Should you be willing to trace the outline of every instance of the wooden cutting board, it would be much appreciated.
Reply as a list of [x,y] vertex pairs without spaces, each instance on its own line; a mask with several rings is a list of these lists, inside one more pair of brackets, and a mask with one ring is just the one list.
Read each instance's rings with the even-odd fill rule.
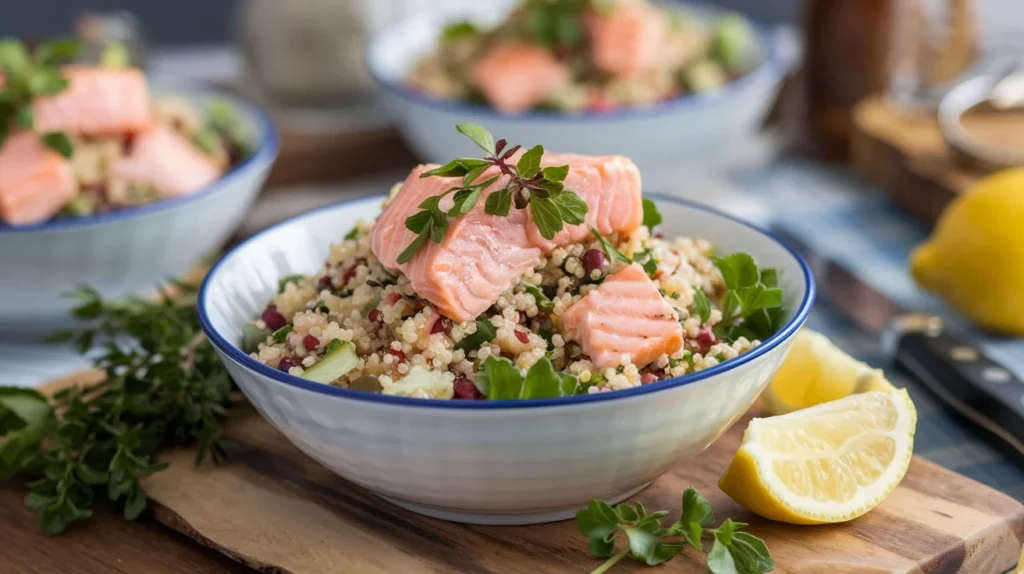
[[897,111],[882,98],[877,96],[865,99],[854,110],[854,127],[851,137],[851,162],[855,170],[880,187],[903,209],[930,227],[937,219],[946,205],[986,175],[985,171],[960,165],[944,140],[934,114],[911,115]]
[[[533,526],[493,527],[463,525],[423,517],[398,508],[343,480],[301,453],[247,405],[232,413],[226,434],[238,443],[226,465],[193,467],[193,453],[182,449],[161,457],[171,467],[148,478],[144,486],[159,521],[259,571],[301,574],[474,572],[483,573],[588,572],[601,562],[587,555],[586,542],[572,521]],[[878,574],[885,573],[1002,574],[1016,565],[1024,542],[1024,507],[1006,495],[915,456],[905,480],[883,504],[869,514],[847,524],[801,527],[766,521],[742,509],[717,489],[716,482],[737,448],[750,413],[701,455],[682,462],[636,497],[649,509],[679,509],[681,492],[691,484],[711,499],[717,516],[750,523],[750,531],[766,540],[780,573]],[[704,572],[703,555],[691,550],[671,562],[666,572]],[[619,564],[614,572],[647,571],[628,561]]]

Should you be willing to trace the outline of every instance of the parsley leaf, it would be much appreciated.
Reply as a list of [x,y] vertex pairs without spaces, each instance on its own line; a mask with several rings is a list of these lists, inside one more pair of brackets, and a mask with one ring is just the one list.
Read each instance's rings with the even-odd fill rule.
[[772,268],[759,269],[751,256],[745,253],[735,253],[722,257],[711,257],[722,275],[727,290],[722,302],[723,320],[715,326],[715,332],[718,337],[731,342],[743,336],[751,340],[763,340],[776,332],[783,321],[784,312],[781,289],[778,288],[778,271]]
[[485,344],[493,340],[497,334],[497,330],[488,318],[484,317],[476,320],[476,329],[474,333],[467,335],[456,344],[454,348],[468,351],[477,350]]
[[692,307],[692,313],[699,317],[702,324],[706,323],[709,320],[712,308],[710,301],[704,292],[700,288],[695,288],[694,293]]
[[481,370],[477,373],[475,383],[480,391],[490,400],[514,400],[557,397],[573,395],[577,389],[577,379],[572,375],[556,371],[548,358],[544,357],[532,366],[524,378],[509,359],[490,356],[485,360]]
[[617,248],[594,228],[591,225],[589,228],[591,232],[598,240],[609,261],[621,261],[627,264],[632,264],[633,260],[621,253]]
[[662,216],[658,210],[656,205],[652,200],[644,198],[642,201],[643,211],[643,216],[642,225],[653,231],[654,228],[663,222]]
[[305,275],[299,274],[292,274],[283,277],[279,279],[278,284],[278,293],[283,293],[288,283],[296,283],[301,280],[305,279]]
[[477,124],[469,122],[458,123],[456,129],[480,147],[484,151],[491,155],[495,155],[495,145],[493,137],[489,131]]
[[500,216],[507,216],[510,212],[513,192],[507,188],[490,193],[485,202],[485,210],[488,214]]
[[524,287],[524,291],[534,297],[537,304],[538,309],[546,313],[550,313],[554,306],[553,302],[537,287],[533,285],[526,284]]
[[480,33],[479,29],[472,23],[467,21],[462,21],[446,26],[442,31],[441,37],[442,41],[450,41],[475,36]]
[[70,159],[73,153],[73,149],[71,141],[67,135],[62,132],[48,132],[41,136],[42,142],[49,148],[57,152],[65,158]]
[[540,173],[540,163],[545,149],[540,145],[536,145],[523,154],[517,162],[517,166],[518,173],[521,177],[529,179]]
[[352,240],[358,238],[360,234],[358,227],[356,226],[351,229],[344,237],[344,240]]

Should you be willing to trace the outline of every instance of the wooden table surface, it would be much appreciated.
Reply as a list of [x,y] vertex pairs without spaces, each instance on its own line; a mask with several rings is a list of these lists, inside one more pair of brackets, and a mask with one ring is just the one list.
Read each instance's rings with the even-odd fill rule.
[[7,574],[145,574],[186,573],[193,574],[250,573],[254,571],[235,562],[215,551],[206,548],[147,517],[135,522],[127,522],[108,506],[98,505],[91,520],[76,524],[59,537],[50,537],[38,530],[35,512],[24,505],[25,490],[22,484],[12,481],[0,484],[0,556],[0,572]]

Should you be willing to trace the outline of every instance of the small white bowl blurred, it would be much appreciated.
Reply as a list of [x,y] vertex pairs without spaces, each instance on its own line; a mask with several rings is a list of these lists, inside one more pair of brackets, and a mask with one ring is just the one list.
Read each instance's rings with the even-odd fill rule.
[[160,282],[180,276],[219,248],[239,225],[258,194],[278,153],[278,135],[269,117],[256,107],[239,99],[213,93],[188,92],[177,94],[201,107],[211,100],[226,100],[237,110],[242,129],[254,137],[255,153],[207,187],[189,195],[125,209],[76,218],[63,218],[32,225],[11,226],[0,223],[0,339],[29,342],[74,324],[69,312],[75,303],[63,296],[78,285],[91,285],[105,297],[118,297],[131,293],[149,292]]
[[[452,3],[426,13],[420,13],[383,28],[372,37],[366,49],[366,66],[378,84],[406,139],[418,155],[426,161],[444,164],[453,158],[479,155],[477,148],[453,128],[459,121],[475,121],[511,143],[526,145],[540,144],[553,151],[597,155],[623,155],[631,158],[642,171],[645,190],[670,191],[680,180],[705,175],[727,167],[747,140],[756,135],[788,67],[791,38],[781,30],[769,32],[757,26],[761,63],[753,70],[716,91],[691,94],[647,107],[625,108],[608,112],[579,112],[535,111],[519,114],[505,114],[480,104],[436,98],[408,87],[405,82],[418,60],[435,50],[442,29],[450,22],[467,19],[482,26],[495,25],[514,4],[513,0],[491,2]],[[685,4],[667,5],[708,22],[725,11]]]
[[234,248],[211,269],[199,293],[198,310],[201,325],[229,372],[256,409],[295,446],[337,474],[405,508],[442,519],[483,524],[525,524],[567,519],[592,498],[619,500],[637,492],[681,460],[701,452],[750,407],[783,360],[794,335],[806,319],[814,300],[814,282],[805,260],[768,233],[719,212],[677,199],[653,195],[665,220],[664,231],[668,237],[685,234],[710,240],[722,252],[747,251],[762,265],[778,268],[787,312],[786,324],[758,347],[745,354],[704,371],[627,390],[554,399],[519,401],[445,401],[378,395],[315,383],[283,373],[257,361],[239,349],[244,325],[260,314],[276,291],[279,277],[295,273],[310,274],[322,267],[331,243],[336,242],[361,218],[370,220],[380,212],[380,195],[328,206],[268,228]]

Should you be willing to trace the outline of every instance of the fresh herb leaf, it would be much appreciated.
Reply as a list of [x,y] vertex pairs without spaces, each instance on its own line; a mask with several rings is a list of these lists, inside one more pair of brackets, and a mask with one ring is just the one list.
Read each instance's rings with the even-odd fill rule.
[[481,126],[470,122],[458,123],[455,129],[467,137],[477,145],[484,151],[491,155],[495,155],[495,145],[493,137],[490,132]]
[[325,348],[325,356],[332,353],[341,347],[343,343],[338,339],[336,338],[331,340]]
[[692,313],[696,315],[700,320],[702,324],[706,323],[710,318],[712,307],[710,301],[704,292],[700,288],[695,288],[694,291],[692,307]]
[[30,60],[28,52],[23,43],[17,40],[11,39],[0,40],[0,68],[4,71],[6,75],[16,76],[20,76],[30,64]]
[[0,387],[0,434],[5,438],[0,444],[0,479],[7,479],[24,467],[39,449],[41,441],[53,431],[56,425],[56,419],[48,400],[41,394],[33,389],[12,387]]
[[573,191],[565,190],[549,198],[558,209],[561,219],[566,223],[573,225],[582,225],[585,221],[585,217],[588,210],[587,204]]
[[64,90],[68,85],[68,81],[57,69],[47,68],[37,68],[29,75],[28,82],[28,87],[31,94],[35,96],[47,96],[56,94]]
[[540,163],[545,149],[540,145],[536,145],[523,154],[518,161],[516,166],[518,171],[519,176],[528,179],[532,178],[536,175],[541,172],[540,167]]
[[479,35],[480,31],[472,22],[464,21],[448,25],[442,31],[441,37],[442,41],[451,41],[474,36]]
[[553,182],[563,182],[569,173],[569,165],[562,165],[564,166],[546,167],[541,170],[545,180]]
[[64,39],[40,43],[34,51],[33,57],[38,65],[47,66],[58,65],[72,60],[80,51],[81,45],[77,39]]
[[485,210],[488,214],[500,216],[507,216],[510,212],[513,192],[507,188],[490,193],[485,202]]
[[663,218],[657,208],[656,204],[650,199],[645,198],[642,200],[643,212],[643,216],[642,225],[653,231],[654,228],[663,222]]
[[456,344],[455,348],[469,352],[470,351],[477,350],[485,344],[493,340],[497,335],[497,330],[488,318],[484,317],[476,319],[476,330],[471,334],[467,335]]
[[653,254],[650,248],[645,248],[644,250],[636,254],[633,260],[636,263],[640,264],[647,274],[647,275],[653,279],[658,269],[658,261],[654,259]]
[[266,338],[271,335],[270,329],[261,328],[251,324],[246,324],[242,333],[242,341],[241,345],[244,352],[251,353],[258,351],[259,344],[265,342]]
[[556,371],[548,358],[543,357],[529,369],[525,379],[508,359],[491,356],[486,359],[481,369],[477,374],[475,382],[479,390],[490,400],[514,400],[544,398],[555,398],[574,394],[578,385],[574,376]]
[[718,337],[730,342],[742,337],[752,340],[763,340],[776,332],[783,321],[784,312],[781,289],[778,288],[778,273],[774,268],[759,269],[751,256],[745,253],[735,253],[722,257],[711,257],[722,275],[727,290],[722,300],[723,320],[715,326],[715,332]]
[[747,253],[738,252],[722,257],[711,257],[721,273],[726,287],[731,289],[754,286],[758,281],[760,276],[754,259]]
[[431,234],[430,228],[428,227],[417,236],[396,259],[397,263],[401,264],[411,260],[414,255],[425,245]]
[[345,240],[352,240],[358,238],[360,234],[358,227],[356,226],[351,229],[343,238]]
[[562,231],[564,227],[562,217],[559,208],[551,198],[545,198],[533,197],[529,205],[535,225],[543,237],[549,240],[553,239],[558,232]]
[[277,343],[283,343],[285,340],[287,335],[293,331],[294,327],[290,324],[284,326],[277,330],[273,332],[272,336],[273,340]]
[[49,132],[41,136],[42,142],[49,148],[57,152],[67,159],[71,159],[73,152],[72,144],[67,135],[61,132]]
[[[669,513],[665,511],[649,512],[638,502],[631,506],[625,503],[612,507],[601,500],[593,500],[576,514],[577,525],[583,535],[588,538],[588,548],[593,556],[608,559],[592,572],[605,572],[627,555],[651,566],[668,561],[683,551],[687,543],[698,551],[702,550],[701,537],[712,536],[715,542],[708,556],[708,569],[715,574],[762,574],[774,570],[774,562],[765,544],[761,539],[740,530],[748,525],[727,519],[716,529],[708,527],[715,521],[710,502],[691,487],[682,496],[683,508],[680,519],[667,529],[662,526],[660,519]],[[627,548],[616,554],[616,536],[620,531],[626,536]]]
[[593,227],[589,227],[591,232],[598,240],[609,261],[614,261],[618,260],[627,264],[632,264],[633,262],[630,258],[621,253],[616,247]]

